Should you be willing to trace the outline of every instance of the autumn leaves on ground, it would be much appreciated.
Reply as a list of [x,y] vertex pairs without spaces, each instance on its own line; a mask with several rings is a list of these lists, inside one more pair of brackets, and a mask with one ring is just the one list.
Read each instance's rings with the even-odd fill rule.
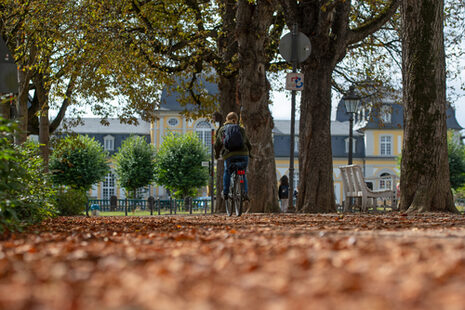
[[190,216],[116,217],[73,217],[53,219],[0,242],[0,309],[110,309],[114,310],[165,309],[463,309],[465,302],[465,217],[461,215],[430,214],[415,216],[393,213],[384,215],[245,215],[240,218],[230,218],[220,215]]

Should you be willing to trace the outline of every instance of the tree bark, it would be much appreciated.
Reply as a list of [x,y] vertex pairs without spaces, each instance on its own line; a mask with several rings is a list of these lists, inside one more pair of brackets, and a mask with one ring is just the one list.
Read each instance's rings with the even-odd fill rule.
[[297,211],[306,213],[327,212],[336,212],[334,191],[332,157],[330,126],[331,104],[331,87],[330,80],[333,67],[321,64],[321,66],[314,67],[310,65],[304,67],[305,80],[304,91],[302,95],[301,108],[301,114],[299,128],[299,183],[298,188]]
[[269,29],[272,23],[275,5],[273,1],[259,0],[254,4],[246,0],[239,0],[236,18],[237,23],[236,27],[239,61],[239,94],[242,107],[241,118],[245,126],[246,133],[252,145],[252,153],[253,157],[250,161],[247,175],[249,187],[250,207],[250,212],[279,212],[277,193],[276,170],[272,135],[273,121],[269,107],[269,97],[270,85],[266,77],[265,63],[267,63],[265,47]]
[[43,76],[35,76],[34,81],[39,102],[41,107],[39,117],[39,139],[41,155],[44,163],[44,171],[48,173],[48,167],[50,150],[49,148],[50,132],[49,113],[48,94],[48,90],[44,86]]
[[28,109],[27,105],[29,89],[30,79],[30,71],[26,72],[22,70],[18,70],[19,80],[19,92],[16,104],[17,116],[19,123],[19,129],[15,136],[16,138],[15,144],[20,144],[24,143],[27,139],[28,119]]
[[435,211],[458,212],[454,204],[450,184],[447,148],[445,62],[443,26],[444,0],[402,0],[403,81],[404,119],[405,126],[401,167],[401,179],[400,188],[401,194],[400,209],[409,212],[420,212]]
[[0,116],[6,119],[10,119],[10,100],[7,98],[1,100],[4,102],[0,103]]

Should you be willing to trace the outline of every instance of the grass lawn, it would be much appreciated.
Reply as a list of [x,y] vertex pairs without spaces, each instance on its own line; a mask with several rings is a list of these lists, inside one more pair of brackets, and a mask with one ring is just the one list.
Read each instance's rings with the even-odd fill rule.
[[[123,211],[110,211],[106,212],[100,212],[99,216],[125,216],[125,212]],[[133,213],[128,211],[128,216],[150,216],[150,211],[137,211]],[[170,215],[170,212],[166,210],[162,210],[160,214],[161,215]],[[175,213],[185,215],[189,214],[189,212],[187,211],[179,211],[179,210]],[[197,211],[193,211],[193,214],[204,214],[204,210],[199,210]],[[158,210],[154,210],[153,215],[158,215]],[[207,210],[207,214],[210,214],[210,210]],[[174,211],[172,213],[174,216]],[[91,214],[90,211],[89,214]]]

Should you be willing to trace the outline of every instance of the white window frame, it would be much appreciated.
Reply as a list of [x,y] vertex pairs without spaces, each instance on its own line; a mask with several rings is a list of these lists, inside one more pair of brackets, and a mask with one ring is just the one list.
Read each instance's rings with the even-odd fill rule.
[[145,187],[141,187],[136,189],[136,199],[144,199],[148,198],[149,194],[148,196],[149,190],[149,186]]
[[207,121],[203,120],[204,121],[199,121],[195,126],[195,132],[198,138],[207,149],[209,155],[210,153],[211,155],[212,145],[212,128],[211,124]]
[[392,120],[392,107],[388,105],[383,105],[380,110],[380,118],[383,124],[390,124]]
[[294,171],[294,177],[293,181],[294,185],[294,190],[297,190],[299,182],[299,171]]
[[102,199],[110,199],[111,196],[115,195],[116,191],[116,185],[115,187],[116,181],[115,175],[113,172],[109,172],[105,177],[105,179],[102,183]]
[[[345,153],[348,153],[349,151],[349,139],[348,137],[344,139],[345,143]],[[354,136],[352,139],[353,149],[353,153],[356,153],[356,139]]]
[[393,152],[393,137],[390,135],[381,135],[380,138],[380,155],[383,156],[392,156]]
[[385,172],[380,174],[380,178],[384,178],[379,180],[379,189],[382,190],[388,189],[392,189],[392,175],[389,173]]
[[108,135],[104,137],[104,150],[110,151],[114,151],[114,144],[115,138],[113,136],[109,135]]

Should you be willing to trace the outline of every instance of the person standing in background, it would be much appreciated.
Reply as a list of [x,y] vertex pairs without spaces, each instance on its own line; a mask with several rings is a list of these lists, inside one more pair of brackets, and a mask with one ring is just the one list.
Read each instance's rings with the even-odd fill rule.
[[288,210],[289,202],[289,183],[287,175],[283,175],[280,179],[279,183],[278,194],[279,198],[281,202],[281,211],[285,214]]

